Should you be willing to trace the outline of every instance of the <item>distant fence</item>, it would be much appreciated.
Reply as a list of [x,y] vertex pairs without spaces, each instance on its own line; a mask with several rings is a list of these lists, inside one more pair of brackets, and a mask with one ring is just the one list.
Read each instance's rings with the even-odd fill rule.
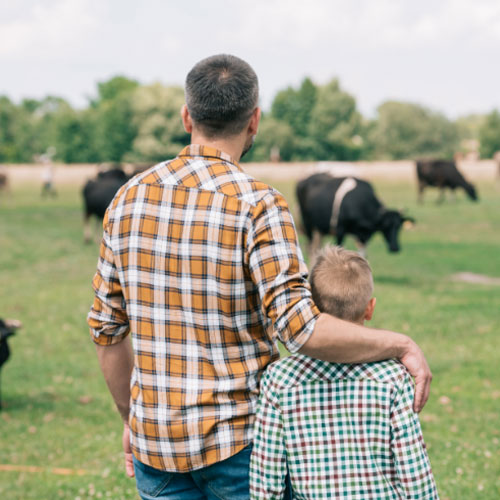
[[[366,179],[383,179],[398,182],[414,182],[416,177],[415,170],[415,163],[411,161],[401,161],[385,162],[314,162],[292,163],[243,163],[241,167],[256,179],[282,180],[289,179],[295,181],[317,172],[327,172],[339,176],[354,176]],[[54,164],[53,176],[55,184],[83,184],[86,180],[95,176],[98,171],[98,164]],[[11,185],[27,183],[42,183],[46,165],[32,164],[10,164],[8,165],[0,165],[0,170],[7,171]],[[458,163],[458,167],[467,178],[473,181],[485,181],[497,179],[498,173],[498,167],[496,162],[492,160],[482,160],[478,161],[463,161]]]

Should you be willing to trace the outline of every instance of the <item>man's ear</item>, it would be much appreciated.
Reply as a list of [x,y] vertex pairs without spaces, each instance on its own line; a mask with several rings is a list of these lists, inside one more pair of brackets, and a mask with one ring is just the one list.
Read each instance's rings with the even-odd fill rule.
[[187,133],[191,134],[192,132],[193,127],[191,117],[190,115],[186,104],[184,104],[181,109],[181,116],[184,128]]
[[364,315],[364,320],[369,321],[371,320],[373,315],[376,303],[376,298],[374,297],[372,298],[371,298],[366,307]]
[[256,107],[251,116],[248,128],[249,135],[255,136],[257,133],[260,120],[261,116],[261,111],[260,107]]

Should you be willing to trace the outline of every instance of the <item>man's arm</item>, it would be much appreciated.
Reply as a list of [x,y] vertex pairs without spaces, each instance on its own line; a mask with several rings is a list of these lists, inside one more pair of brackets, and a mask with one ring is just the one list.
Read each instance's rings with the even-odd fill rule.
[[114,260],[108,228],[108,212],[106,212],[103,225],[104,230],[100,248],[100,253],[97,271],[94,277],[93,286],[95,293],[94,302],[87,319],[90,329],[92,338],[96,345],[98,360],[106,382],[124,423],[122,440],[125,457],[126,472],[131,478],[134,474],[130,444],[128,419],[130,394],[130,379],[133,366],[133,356],[131,342],[126,338],[129,332],[129,324],[122,290]]
[[108,346],[96,345],[97,355],[101,370],[104,376],[106,383],[124,423],[128,423],[130,395],[130,380],[132,371],[134,364],[132,346],[127,336],[123,341]]
[[122,441],[125,457],[125,464],[126,472],[129,477],[134,477],[134,472],[132,454],[130,446],[129,429],[128,419],[129,413],[130,389],[130,380],[132,371],[134,364],[132,347],[129,339],[127,337],[119,343],[104,346],[96,344],[97,357],[106,382],[117,408],[123,420],[124,427]]
[[264,313],[272,322],[277,335],[290,352],[300,352],[309,356],[332,362],[357,363],[397,358],[406,366],[416,382],[415,410],[420,411],[428,398],[432,376],[424,355],[416,343],[407,336],[386,330],[376,330],[353,324],[319,312],[313,303],[307,278],[307,269],[303,260],[293,221],[285,201],[279,194],[264,198],[257,206],[253,215],[253,224],[248,233],[248,263],[251,276],[259,292]]
[[417,413],[423,408],[429,396],[432,374],[423,353],[416,343],[405,335],[385,330],[380,330],[369,328],[342,320],[326,314],[320,314],[317,319],[312,333],[299,352],[314,358],[332,362],[347,363],[359,363],[376,361],[393,358],[399,359],[406,367],[415,380],[415,390],[414,409]]

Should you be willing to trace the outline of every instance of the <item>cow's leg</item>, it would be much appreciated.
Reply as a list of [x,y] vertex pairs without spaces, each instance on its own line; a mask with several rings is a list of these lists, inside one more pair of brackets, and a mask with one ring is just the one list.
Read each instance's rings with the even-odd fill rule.
[[437,204],[443,203],[443,202],[445,198],[445,187],[440,187],[440,194],[436,201]]
[[318,253],[321,248],[322,240],[323,236],[319,230],[314,229],[312,233],[312,237],[309,243],[308,251],[309,261],[309,265],[311,268],[316,259]]
[[364,258],[366,258],[366,244],[362,242],[362,241],[356,238],[355,241],[358,253]]
[[417,200],[419,204],[422,204],[423,202],[423,194],[425,186],[425,183],[421,181],[419,181],[418,190],[418,198]]
[[90,243],[91,239],[90,217],[90,215],[89,214],[85,214],[84,217],[84,241],[86,244]]
[[99,218],[95,218],[95,232],[94,230],[95,240],[97,244],[101,243],[103,232],[103,220]]

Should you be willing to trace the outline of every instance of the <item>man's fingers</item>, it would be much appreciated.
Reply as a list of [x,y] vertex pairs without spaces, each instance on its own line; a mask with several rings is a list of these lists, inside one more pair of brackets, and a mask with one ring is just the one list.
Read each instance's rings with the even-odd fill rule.
[[423,408],[427,401],[429,397],[430,391],[430,387],[432,376],[429,372],[429,374],[419,379],[415,379],[415,385],[416,383],[415,392],[414,403],[413,408],[415,412],[419,413]]
[[134,468],[133,464],[132,453],[125,453],[125,465],[126,473],[128,477],[134,477],[135,475]]
[[122,438],[122,443],[124,452],[125,460],[125,465],[126,473],[128,477],[134,477],[135,475],[133,463],[133,456],[131,451],[130,440],[130,432],[128,424],[124,422],[124,428]]

